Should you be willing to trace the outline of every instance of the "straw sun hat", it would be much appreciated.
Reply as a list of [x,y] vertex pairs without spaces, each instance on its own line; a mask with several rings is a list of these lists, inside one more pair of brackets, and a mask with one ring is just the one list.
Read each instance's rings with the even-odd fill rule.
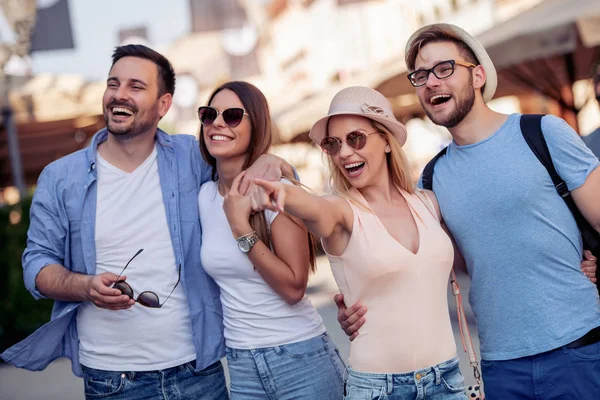
[[406,140],[406,129],[404,125],[397,120],[394,116],[391,103],[387,99],[387,98],[377,91],[367,87],[355,86],[346,88],[337,93],[331,102],[327,116],[323,117],[314,124],[308,136],[318,145],[327,134],[327,125],[330,117],[338,115],[352,115],[361,116],[380,123],[386,127],[394,136],[402,147]]

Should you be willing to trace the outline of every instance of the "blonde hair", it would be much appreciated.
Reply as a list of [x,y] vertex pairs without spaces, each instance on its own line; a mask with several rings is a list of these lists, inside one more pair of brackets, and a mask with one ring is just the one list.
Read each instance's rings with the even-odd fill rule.
[[[409,193],[413,193],[414,189],[410,178],[408,161],[405,153],[393,134],[383,124],[369,119],[372,126],[383,136],[390,147],[390,152],[386,154],[386,162],[392,183],[399,188]],[[330,185],[334,194],[345,198],[352,201],[353,200],[349,193],[352,186],[341,171],[333,161],[332,157],[328,157],[328,161],[330,172]]]

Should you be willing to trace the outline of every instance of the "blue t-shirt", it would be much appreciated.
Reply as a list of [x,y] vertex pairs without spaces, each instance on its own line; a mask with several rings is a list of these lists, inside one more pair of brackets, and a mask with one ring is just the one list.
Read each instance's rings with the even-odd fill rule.
[[[556,191],[548,174],[526,143],[520,131],[520,114],[512,114],[492,136],[475,144],[460,146],[453,142],[449,146],[446,154],[437,161],[433,182],[433,189],[438,199],[443,217],[464,256],[472,282],[469,298],[478,326],[482,359],[505,360],[537,354],[557,348],[578,338],[600,324],[600,304],[596,287],[581,271],[582,245],[580,233],[570,211]],[[556,169],[571,191],[578,188],[598,165],[599,161],[566,122],[557,117],[545,116],[542,120],[542,128]]]
[[582,138],[584,142],[599,159],[600,157],[600,128],[597,128],[597,129],[588,135]]

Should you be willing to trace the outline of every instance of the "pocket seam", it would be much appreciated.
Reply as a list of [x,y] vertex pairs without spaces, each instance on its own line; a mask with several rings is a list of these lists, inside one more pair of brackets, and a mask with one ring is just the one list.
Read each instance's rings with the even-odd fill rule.
[[[99,393],[89,393],[87,389],[89,386],[89,382],[94,379],[88,375],[87,379],[84,379],[84,394],[86,397],[101,398],[112,396],[119,393],[124,389],[125,383],[125,378],[121,377],[120,378],[119,386],[113,391],[109,393],[97,394]],[[103,379],[102,382],[110,381],[110,385],[112,386],[113,378],[109,379]],[[100,380],[96,380],[96,382],[100,382]]]

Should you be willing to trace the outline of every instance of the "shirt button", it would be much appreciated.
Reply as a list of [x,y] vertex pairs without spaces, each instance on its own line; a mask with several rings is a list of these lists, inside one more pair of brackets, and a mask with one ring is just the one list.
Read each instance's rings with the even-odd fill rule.
[[421,374],[417,373],[415,377],[416,377],[417,380],[420,380],[422,378]]

